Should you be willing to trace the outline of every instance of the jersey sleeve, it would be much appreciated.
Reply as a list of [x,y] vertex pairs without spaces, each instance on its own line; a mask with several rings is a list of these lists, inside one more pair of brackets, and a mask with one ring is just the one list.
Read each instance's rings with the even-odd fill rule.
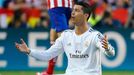
[[105,49],[101,46],[103,46],[102,43],[102,41],[104,37],[100,32],[97,32],[97,35],[95,37],[95,43],[96,47],[100,50],[105,54],[108,56],[114,56],[115,54],[115,50],[114,49],[108,41],[108,49]]
[[55,57],[64,52],[63,47],[63,43],[64,33],[62,33],[60,37],[56,40],[55,44],[51,46],[48,50],[39,50],[31,49],[31,51],[29,55],[39,60],[43,61],[47,61]]

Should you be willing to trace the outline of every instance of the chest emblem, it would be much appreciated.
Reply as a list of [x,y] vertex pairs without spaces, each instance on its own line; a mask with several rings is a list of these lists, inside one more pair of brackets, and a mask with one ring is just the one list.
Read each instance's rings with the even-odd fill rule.
[[88,47],[90,43],[89,41],[86,41],[84,44],[85,47]]

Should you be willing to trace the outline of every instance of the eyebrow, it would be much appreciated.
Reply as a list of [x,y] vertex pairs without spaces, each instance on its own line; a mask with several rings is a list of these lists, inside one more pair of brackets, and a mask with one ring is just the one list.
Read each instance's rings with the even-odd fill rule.
[[78,8],[72,8],[72,10],[79,10],[80,11]]

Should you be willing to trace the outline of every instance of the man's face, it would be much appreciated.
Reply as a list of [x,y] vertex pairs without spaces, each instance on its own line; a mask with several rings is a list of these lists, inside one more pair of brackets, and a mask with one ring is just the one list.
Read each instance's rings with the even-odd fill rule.
[[69,20],[73,23],[72,24],[77,26],[83,24],[85,21],[85,15],[82,9],[82,6],[78,5],[74,5],[71,15],[71,19]]

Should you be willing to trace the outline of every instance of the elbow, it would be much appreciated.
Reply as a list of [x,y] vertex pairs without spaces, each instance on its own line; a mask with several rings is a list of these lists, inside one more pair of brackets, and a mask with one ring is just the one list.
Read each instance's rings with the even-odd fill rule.
[[41,51],[32,50],[30,54],[29,55],[37,60],[42,61],[49,61],[51,59],[51,55],[47,52],[43,50]]
[[41,54],[35,56],[31,56],[37,60],[42,61],[49,61],[51,59],[50,56],[39,53]]
[[31,56],[34,58],[39,61],[49,61],[49,59],[43,57],[39,57]]
[[42,55],[42,57],[37,60],[43,61],[47,61],[46,62],[52,59],[53,58],[55,58],[51,55]]
[[39,58],[35,58],[40,61],[45,61],[45,62],[49,61],[49,59]]

